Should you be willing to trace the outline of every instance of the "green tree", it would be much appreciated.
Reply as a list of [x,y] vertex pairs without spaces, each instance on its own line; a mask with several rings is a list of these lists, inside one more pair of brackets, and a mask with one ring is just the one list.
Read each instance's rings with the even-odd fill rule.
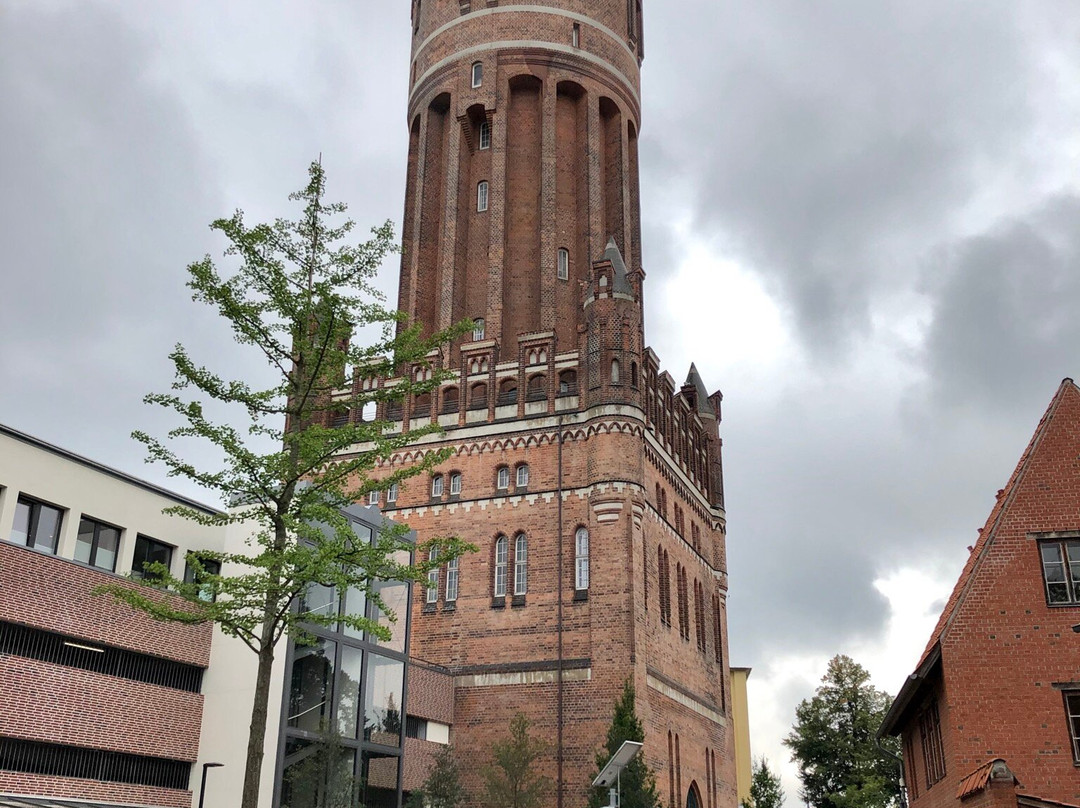
[[[592,780],[626,741],[644,742],[645,735],[642,723],[635,713],[635,689],[631,680],[627,680],[620,697],[616,703],[612,722],[608,731],[605,745],[596,756],[596,767]],[[621,808],[658,808],[661,804],[656,786],[655,777],[640,753],[621,772]],[[590,788],[588,808],[600,808],[609,804],[608,789]]]
[[801,702],[796,711],[796,722],[792,731],[784,740],[798,766],[802,785],[800,797],[815,808],[884,808],[897,802],[900,794],[899,743],[897,739],[887,739],[881,749],[876,740],[876,733],[892,701],[890,696],[872,685],[867,671],[847,656],[839,655],[830,661],[825,675],[813,698]]
[[742,803],[745,808],[781,808],[784,801],[784,794],[780,776],[772,771],[766,759],[762,757],[754,762],[749,800]]
[[411,793],[407,808],[458,808],[465,802],[467,795],[461,781],[460,767],[451,746],[443,746],[437,754],[421,790]]
[[[361,413],[367,404],[398,400],[435,389],[445,376],[430,365],[429,353],[468,328],[469,323],[428,337],[386,307],[372,282],[381,261],[396,248],[390,224],[374,229],[372,240],[352,244],[353,221],[342,218],[347,206],[325,200],[325,174],[320,164],[311,164],[307,186],[289,198],[303,206],[299,219],[248,226],[241,211],[211,224],[230,243],[225,253],[238,266],[223,276],[209,256],[188,266],[193,300],[211,306],[225,319],[238,343],[248,348],[269,373],[230,380],[199,364],[178,344],[170,355],[176,375],[172,393],[147,395],[145,401],[174,412],[181,421],[164,442],[139,431],[132,436],[147,446],[149,462],[162,462],[171,476],[183,476],[238,505],[225,515],[209,515],[180,505],[168,511],[204,525],[243,524],[252,531],[245,552],[188,554],[195,582],[175,578],[160,564],[146,565],[155,582],[174,591],[180,600],[126,582],[102,587],[104,591],[158,619],[192,624],[210,622],[247,645],[258,657],[241,808],[257,808],[272,667],[278,642],[287,636],[310,642],[305,625],[331,625],[337,614],[291,606],[312,587],[333,587],[338,594],[355,588],[393,618],[372,582],[379,580],[423,581],[429,568],[469,549],[454,537],[438,541],[437,560],[428,562],[425,547],[415,567],[402,560],[404,526],[386,532],[373,542],[359,541],[340,509],[443,461],[445,454],[436,452],[378,482],[368,477],[377,462],[437,428],[392,432],[388,421],[337,417],[344,413]],[[214,470],[185,459],[169,446],[193,440],[211,445],[223,463]],[[350,368],[368,377],[404,379],[391,389],[356,390],[345,381]],[[389,630],[361,614],[343,618],[348,626],[388,639]],[[373,341],[362,346],[349,338],[361,328]],[[404,372],[419,366],[432,373]]]
[[320,740],[312,742],[296,755],[299,759],[286,770],[283,785],[282,808],[355,808],[360,798],[360,784],[354,777],[353,766],[354,752],[342,747],[340,734],[332,730]]
[[484,804],[490,808],[537,808],[542,805],[553,786],[552,780],[536,771],[538,760],[548,752],[550,746],[540,739],[532,737],[529,733],[530,722],[524,714],[518,712],[511,721],[509,739],[495,741],[492,746],[492,763],[483,769],[485,795]]

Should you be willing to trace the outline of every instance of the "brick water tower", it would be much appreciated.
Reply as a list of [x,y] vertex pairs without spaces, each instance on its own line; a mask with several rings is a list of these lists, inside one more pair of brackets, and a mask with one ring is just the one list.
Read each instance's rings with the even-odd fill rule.
[[[734,808],[736,801],[727,654],[725,521],[719,428],[721,394],[708,392],[694,367],[679,386],[645,344],[638,155],[641,120],[640,67],[644,53],[642,0],[414,0],[408,127],[410,140],[399,307],[430,332],[470,318],[477,328],[434,360],[455,373],[437,392],[383,408],[388,420],[443,425],[446,434],[402,451],[380,469],[385,474],[437,448],[451,446],[454,455],[433,475],[414,479],[382,497],[384,512],[417,530],[421,539],[454,532],[481,549],[440,570],[414,602],[412,656],[454,677],[453,742],[474,790],[494,739],[507,733],[511,716],[523,710],[552,748],[544,771],[558,784],[551,805],[581,806],[623,683],[632,680],[647,735],[644,752],[665,803],[675,808]],[[356,384],[393,385],[393,380],[357,380]]]

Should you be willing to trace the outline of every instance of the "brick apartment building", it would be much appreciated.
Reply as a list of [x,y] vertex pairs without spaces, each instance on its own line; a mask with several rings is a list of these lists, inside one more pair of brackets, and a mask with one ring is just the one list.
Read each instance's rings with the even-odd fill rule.
[[1080,623],[1080,389],[1068,378],[1060,386],[1007,485],[1001,491],[914,673],[908,678],[887,715],[880,733],[902,736],[905,781],[911,808],[1049,806],[1080,806],[1080,638],[1072,628]]
[[[440,423],[447,433],[402,451],[382,468],[383,474],[448,445],[454,455],[438,472],[391,489],[377,504],[418,531],[420,539],[453,532],[481,548],[433,576],[427,589],[417,591],[413,608],[412,655],[454,676],[453,740],[474,790],[493,738],[506,733],[513,714],[523,709],[553,747],[544,769],[558,783],[552,806],[582,805],[598,751],[625,680],[633,680],[647,734],[644,755],[657,775],[662,797],[673,808],[732,808],[737,800],[726,624],[725,516],[719,429],[721,394],[709,393],[695,367],[680,385],[663,368],[645,340],[638,153],[643,36],[641,0],[544,0],[526,5],[480,0],[413,0],[413,40],[408,117],[409,150],[399,307],[429,332],[471,318],[476,329],[431,359],[455,377],[434,394],[383,407],[381,418],[416,425]],[[356,390],[395,383],[356,375]],[[357,410],[336,418],[371,417]]]

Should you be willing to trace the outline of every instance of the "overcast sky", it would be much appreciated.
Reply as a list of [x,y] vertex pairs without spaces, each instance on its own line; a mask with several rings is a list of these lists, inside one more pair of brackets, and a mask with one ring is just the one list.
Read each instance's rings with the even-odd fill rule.
[[[790,806],[797,805],[795,772],[779,742],[833,654],[847,652],[870,668],[877,684],[894,694],[915,662],[976,534],[1060,381],[1080,372],[1080,19],[1073,0],[648,0],[642,148],[648,340],[679,382],[693,359],[710,388],[724,390],[732,663],[751,666],[752,746],[784,771]],[[409,29],[407,0],[184,0],[2,0],[0,24],[0,422],[187,493],[200,494],[147,465],[128,435],[134,427],[160,432],[169,424],[139,401],[172,381],[166,354],[176,340],[223,367],[243,361],[213,316],[193,305],[184,286],[186,264],[220,248],[205,225],[241,206],[253,220],[288,213],[284,197],[304,183],[306,164],[321,153],[335,198],[346,200],[362,225],[401,219],[404,187]],[[387,265],[381,285],[395,291],[397,265]]]

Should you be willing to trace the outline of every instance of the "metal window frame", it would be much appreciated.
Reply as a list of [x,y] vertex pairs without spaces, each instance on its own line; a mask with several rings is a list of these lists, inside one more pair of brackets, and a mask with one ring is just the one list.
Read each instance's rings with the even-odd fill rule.
[[[124,531],[122,527],[100,520],[83,513],[80,517],[80,530],[77,531],[76,544],[78,544],[78,537],[81,533],[82,522],[87,521],[94,525],[90,556],[86,563],[92,567],[110,572],[115,572],[120,553],[120,547]],[[117,531],[117,547],[111,567],[106,567],[96,563],[97,554],[99,547],[100,532],[102,528],[111,529]]]
[[145,542],[168,549],[168,561],[164,564],[169,570],[171,575],[174,558],[174,552],[178,547],[168,544],[143,533],[137,533],[133,550],[131,575],[141,580],[151,582],[155,580],[153,577],[148,575],[142,567],[136,568],[136,563],[140,542]]
[[16,499],[16,510],[19,504],[24,504],[30,506],[30,514],[27,525],[27,542],[25,546],[41,552],[46,552],[37,546],[37,534],[41,507],[48,507],[58,512],[56,527],[55,546],[49,553],[53,555],[58,554],[63,528],[64,517],[68,509],[51,502],[19,493]]

